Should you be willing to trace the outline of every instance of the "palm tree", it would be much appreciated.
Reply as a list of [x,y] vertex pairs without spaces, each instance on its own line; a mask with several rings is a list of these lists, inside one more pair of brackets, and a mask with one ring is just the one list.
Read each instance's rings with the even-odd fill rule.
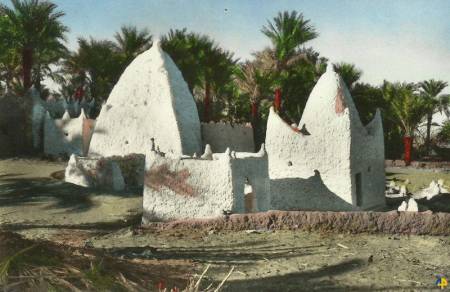
[[267,60],[272,59],[272,68],[279,76],[279,81],[275,90],[275,103],[276,105],[281,103],[281,84],[283,83],[283,79],[287,79],[290,73],[285,70],[302,60],[307,60],[307,57],[305,53],[301,52],[301,46],[307,42],[316,38],[318,34],[310,23],[310,20],[304,18],[303,14],[296,11],[286,12],[279,12],[272,22],[268,21],[268,25],[262,27],[262,33],[268,37],[272,44],[272,48],[264,50],[261,58]]
[[437,111],[449,113],[450,95],[445,95],[440,93],[448,86],[448,83],[443,81],[431,79],[430,80],[424,81],[419,84],[423,98],[425,99],[425,105],[427,112],[426,117],[427,121],[426,146],[426,150],[428,154],[430,153],[431,139],[431,132],[432,120],[433,114]]
[[181,30],[170,30],[169,33],[161,38],[161,43],[162,47],[171,57],[180,69],[192,93],[197,89],[201,89],[203,93],[203,121],[210,121],[210,109],[213,91],[216,94],[226,83],[231,81],[234,66],[236,62],[234,59],[233,54],[221,48],[213,40],[206,36],[193,33],[188,33],[186,29]]
[[239,66],[235,72],[235,82],[241,92],[249,97],[251,105],[251,119],[255,140],[255,146],[257,150],[262,142],[260,130],[260,123],[259,107],[262,100],[267,98],[272,82],[272,78],[271,73],[259,68],[257,62],[253,62],[247,61]]
[[[79,47],[77,52],[71,54],[64,62],[63,67],[63,71],[69,78],[69,82],[63,80],[66,91],[72,96],[80,89],[86,89],[90,97],[100,101],[106,100],[110,93],[113,87],[117,82],[123,70],[121,62],[121,57],[115,50],[115,45],[112,41],[79,38],[78,43]],[[77,97],[81,98],[82,96]]]
[[287,11],[283,12],[279,12],[277,16],[273,20],[273,22],[268,21],[268,25],[263,27],[262,31],[271,41],[274,51],[275,58],[277,62],[276,65],[277,71],[283,70],[291,62],[298,58],[297,53],[300,46],[317,37],[318,35],[314,27],[310,24],[310,20],[304,19],[303,14],[296,11],[292,11],[290,12]]
[[148,30],[144,29],[139,31],[136,26],[122,26],[119,33],[117,32],[114,37],[117,44],[117,50],[123,55],[125,62],[125,67],[139,54],[150,48],[152,44],[152,36]]
[[410,83],[390,83],[385,81],[382,87],[383,97],[388,103],[390,107],[390,112],[398,123],[404,135],[405,153],[405,160],[406,164],[409,164],[411,160],[411,149],[415,131],[418,125],[427,112],[424,100],[417,91],[417,85]]
[[201,69],[199,64],[199,60],[196,56],[200,55],[201,50],[196,41],[196,39],[191,37],[191,33],[188,33],[186,28],[179,30],[170,30],[167,34],[162,36],[160,41],[161,43],[161,47],[169,54],[180,70],[191,92],[193,92],[194,88],[200,84]]
[[60,11],[56,11],[57,5],[49,1],[29,0],[11,0],[12,8],[10,8],[4,4],[0,4],[0,14],[7,16],[14,31],[14,40],[21,55],[23,84],[26,90],[32,85],[32,70],[36,62],[36,58],[39,58],[38,53],[46,49],[57,48],[54,50],[60,50],[65,40],[65,34],[69,29],[60,22],[60,18],[66,14]]
[[347,86],[351,93],[354,87],[355,83],[359,81],[361,77],[363,72],[359,69],[353,64],[342,62],[340,63],[334,63],[333,66],[335,72],[339,74]]

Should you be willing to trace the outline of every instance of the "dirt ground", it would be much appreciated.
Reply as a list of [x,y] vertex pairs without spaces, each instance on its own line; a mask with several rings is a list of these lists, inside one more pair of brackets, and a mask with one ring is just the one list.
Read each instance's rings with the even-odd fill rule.
[[63,169],[66,164],[23,160],[0,160],[0,229],[12,230],[28,239],[45,239],[74,249],[87,247],[114,259],[135,262],[149,261],[158,278],[165,278],[168,282],[174,274],[186,273],[186,277],[198,275],[210,264],[202,290],[210,283],[222,281],[233,266],[234,270],[224,286],[225,291],[420,291],[435,289],[436,274],[450,275],[450,238],[439,236],[415,236],[384,234],[344,234],[278,230],[217,231],[213,230],[199,230],[195,232],[176,228],[168,230],[146,230],[137,228],[142,200],[140,194],[131,192],[125,195],[94,191],[73,186],[51,178],[50,174]]
[[140,221],[140,215],[142,211],[142,196],[139,191],[123,193],[119,193],[91,190],[52,178],[51,174],[65,169],[66,163],[62,162],[58,163],[39,160],[19,159],[0,160],[0,225],[24,225],[40,227],[45,226],[86,226],[94,224],[113,225],[121,222],[127,226],[127,221]]
[[431,181],[434,180],[443,179],[445,184],[450,187],[450,170],[446,171],[436,172],[429,170],[398,168],[387,168],[386,171],[386,179],[390,180],[395,179],[397,182],[397,184],[403,184],[407,178],[410,182],[407,186],[408,190],[412,192],[416,192],[423,188],[428,187]]

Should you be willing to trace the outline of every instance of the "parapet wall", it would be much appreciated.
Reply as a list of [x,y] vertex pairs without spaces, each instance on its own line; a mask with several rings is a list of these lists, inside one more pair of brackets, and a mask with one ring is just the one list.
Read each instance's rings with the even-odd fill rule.
[[228,147],[238,152],[253,152],[255,147],[254,143],[253,130],[251,124],[238,124],[232,125],[228,123],[202,123],[201,126],[203,145],[209,144],[214,152],[224,152]]
[[234,214],[228,217],[223,216],[219,218],[208,220],[195,219],[161,223],[153,223],[144,227],[145,229],[156,230],[179,229],[185,232],[191,231],[196,232],[216,230],[256,230],[260,229],[275,230],[297,230],[356,234],[357,233],[413,234],[420,235],[450,235],[450,214],[446,213],[416,212],[399,212],[395,211],[387,212],[322,212],[292,211],[269,211],[269,212],[250,214]]
[[87,119],[83,112],[76,118],[71,118],[67,112],[63,115],[62,119],[53,119],[47,111],[44,121],[43,141],[45,154],[55,156],[75,154],[81,156],[86,156],[95,125],[95,120]]
[[[163,156],[151,150],[146,156],[146,168],[144,184],[144,222],[157,221],[164,221],[193,218],[211,218],[220,216],[225,212],[242,213],[249,209],[253,211],[264,211],[269,209],[268,200],[269,192],[268,188],[267,157],[264,152],[252,153],[240,153],[232,152],[228,149],[223,153],[213,154],[209,152],[209,145],[201,158],[187,156],[170,158]],[[247,185],[252,187],[252,200],[246,200],[244,192]],[[251,204],[250,208],[245,204]]]

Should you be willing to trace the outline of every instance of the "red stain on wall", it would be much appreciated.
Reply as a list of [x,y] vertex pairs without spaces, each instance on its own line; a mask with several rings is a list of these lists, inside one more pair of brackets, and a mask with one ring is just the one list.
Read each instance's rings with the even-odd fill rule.
[[344,113],[343,112],[347,106],[345,103],[344,96],[344,90],[342,86],[340,85],[338,89],[337,96],[336,94],[335,101],[335,112],[338,114]]
[[95,125],[95,120],[91,119],[83,119],[82,131],[82,135],[83,149],[82,149],[84,157],[85,156],[87,156],[90,142]]
[[155,190],[156,191],[160,191],[163,186],[168,188],[177,194],[185,196],[194,197],[196,194],[194,187],[189,184],[187,180],[190,176],[188,169],[184,169],[177,171],[170,171],[168,164],[163,164],[156,167],[151,168],[145,175],[145,185]]

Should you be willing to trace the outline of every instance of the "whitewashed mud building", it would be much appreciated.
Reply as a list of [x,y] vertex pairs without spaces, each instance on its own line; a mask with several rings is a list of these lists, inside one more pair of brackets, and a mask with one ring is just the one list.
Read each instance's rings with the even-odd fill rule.
[[341,78],[328,65],[328,70],[319,80],[310,95],[298,127],[292,127],[284,122],[272,109],[270,113],[267,126],[266,141],[269,160],[269,167],[271,202],[271,208],[285,210],[295,209],[320,210],[347,210],[370,209],[384,205],[385,174],[384,169],[384,146],[382,122],[379,110],[373,121],[366,126],[362,125],[357,111],[349,92]]
[[96,123],[89,149],[89,157],[72,156],[66,171],[66,181],[86,186],[108,186],[120,191],[129,184],[144,185],[144,221],[215,217],[227,212],[239,213],[265,211],[270,209],[291,210],[354,210],[371,209],[384,205],[384,164],[383,133],[380,114],[367,126],[362,125],[350,94],[339,76],[331,68],[322,76],[312,92],[298,127],[289,126],[272,109],[268,120],[266,141],[267,151],[263,145],[259,152],[254,153],[252,130],[248,125],[204,124],[200,123],[194,100],[180,72],[172,60],[156,43],[151,49],[138,56],[124,72],[101,111]]
[[45,154],[53,156],[69,155],[74,154],[86,157],[89,145],[95,125],[95,120],[86,115],[86,111],[90,111],[94,106],[94,101],[87,102],[86,100],[70,102],[70,103],[63,99],[57,100],[51,99],[47,101],[43,101],[36,90],[32,89],[31,93],[33,101],[32,118],[32,124],[33,146],[38,149],[41,148]]

